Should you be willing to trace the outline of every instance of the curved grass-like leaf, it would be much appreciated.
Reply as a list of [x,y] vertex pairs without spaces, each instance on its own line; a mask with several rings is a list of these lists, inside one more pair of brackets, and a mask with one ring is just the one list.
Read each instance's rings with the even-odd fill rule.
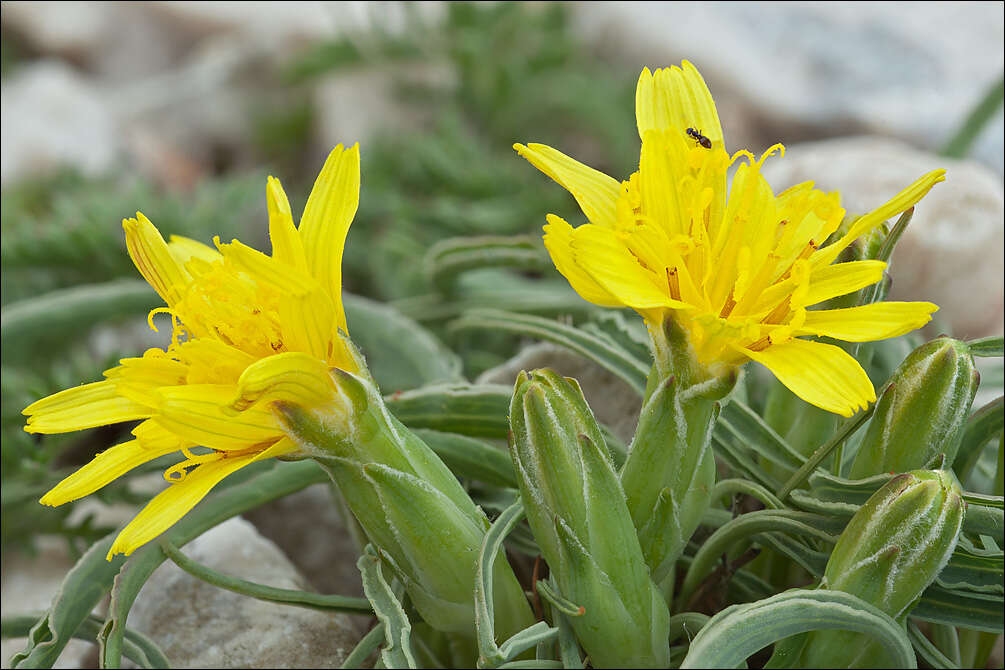
[[[474,595],[476,632],[479,652],[478,667],[539,667],[535,666],[515,666],[507,663],[524,651],[538,644],[555,638],[560,631],[544,622],[539,622],[513,635],[501,645],[495,643],[494,603],[492,578],[494,562],[499,554],[503,541],[524,516],[523,501],[517,500],[495,520],[485,535],[478,560]],[[533,661],[538,664],[544,661]]]
[[411,429],[422,428],[471,436],[498,438],[505,438],[509,432],[508,412],[512,390],[509,386],[493,384],[472,385],[466,384],[440,384],[394,394],[386,398],[387,406],[396,417]]
[[999,396],[976,411],[969,419],[964,430],[953,468],[962,483],[966,484],[973,470],[980,458],[984,447],[989,441],[1001,434],[1005,420],[1005,396]]
[[685,605],[703,578],[708,574],[721,555],[737,541],[760,533],[779,532],[814,537],[830,544],[835,543],[844,523],[826,517],[809,513],[786,510],[761,510],[742,515],[718,528],[705,542],[695,555],[692,564],[688,567],[679,595],[681,605]]
[[183,554],[178,548],[166,540],[162,540],[159,544],[166,555],[182,570],[197,578],[220,588],[258,599],[295,606],[326,611],[337,611],[355,614],[368,614],[373,611],[369,602],[364,598],[321,594],[298,590],[278,588],[256,583],[224,574],[199,563]]
[[383,625],[387,645],[381,652],[381,659],[387,668],[417,668],[411,645],[411,624],[401,604],[390,586],[384,578],[381,568],[381,560],[372,545],[367,545],[357,563],[362,577],[364,591],[378,619]]
[[497,486],[516,488],[516,480],[511,459],[505,451],[479,440],[454,433],[447,433],[425,429],[417,429],[413,431],[439,456],[455,475],[480,481]]
[[875,607],[855,596],[839,591],[794,589],[757,602],[729,607],[710,619],[693,640],[680,668],[738,668],[746,658],[774,642],[808,631],[833,629],[867,633],[879,641],[893,660],[894,667],[917,668],[917,660],[906,632],[896,621]]
[[347,321],[354,344],[360,348],[367,360],[368,367],[379,387],[388,392],[415,388],[429,384],[461,381],[461,362],[457,355],[448,349],[429,331],[391,306],[358,296],[343,293]]
[[[133,629],[126,628],[122,654],[142,668],[170,668],[169,660],[155,642]],[[34,613],[13,616],[0,621],[0,636],[7,638],[27,637],[44,613]],[[95,615],[89,615],[70,637],[95,643],[104,621]]]
[[601,366],[630,385],[640,396],[644,396],[650,364],[640,361],[630,352],[616,344],[613,339],[603,337],[566,324],[540,317],[491,309],[477,309],[467,312],[451,324],[451,328],[457,330],[485,329],[515,333],[551,342],[569,350]]
[[1005,353],[1005,339],[1001,336],[991,336],[984,338],[968,341],[967,345],[972,355],[979,357],[1002,357]]
[[550,268],[552,264],[539,237],[522,235],[509,237],[495,236],[458,237],[438,241],[427,253],[424,262],[427,276],[432,284],[443,291],[448,291],[457,275],[469,270],[478,270],[490,267],[501,267],[522,270],[542,270]]

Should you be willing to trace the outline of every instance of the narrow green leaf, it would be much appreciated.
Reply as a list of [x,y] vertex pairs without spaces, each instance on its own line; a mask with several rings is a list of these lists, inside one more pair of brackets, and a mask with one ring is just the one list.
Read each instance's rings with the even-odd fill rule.
[[916,652],[921,658],[926,663],[933,668],[938,669],[950,669],[959,668],[960,664],[955,664],[942,653],[924,634],[913,620],[908,620],[908,634]]
[[969,341],[967,343],[972,355],[979,357],[1002,357],[1005,353],[1005,339],[1001,336],[993,336]]
[[958,590],[951,590],[935,584],[927,588],[921,599],[911,612],[911,616],[921,620],[1000,634],[1005,626],[1005,615],[1003,615],[1003,599],[1001,595],[989,594]]
[[510,237],[494,236],[461,237],[442,240],[431,247],[424,261],[426,273],[431,283],[442,291],[449,291],[455,278],[465,271],[490,267],[499,267],[523,270],[539,271],[551,268],[551,262],[539,236],[523,236]]
[[456,382],[462,380],[460,359],[427,330],[392,307],[362,297],[343,293],[347,319],[354,344],[360,348],[367,360],[368,367],[379,387],[386,392],[404,390],[435,383]]
[[[143,668],[170,668],[169,661],[157,644],[147,637],[133,629],[126,628],[123,650],[124,656]],[[33,613],[4,618],[0,624],[0,632],[3,638],[12,638],[27,637],[44,613]],[[104,622],[95,615],[88,615],[73,634],[72,638],[94,643]]]
[[381,659],[387,668],[417,668],[411,646],[411,624],[401,604],[384,577],[381,568],[381,560],[372,546],[368,544],[357,562],[362,578],[364,591],[378,619],[383,625],[387,646],[381,650]]
[[583,615],[586,609],[581,606],[576,604],[561,596],[558,592],[548,581],[542,580],[538,580],[536,585],[539,594],[553,606],[557,610],[563,614],[570,617],[578,617]]
[[413,430],[444,462],[456,476],[480,481],[497,486],[506,487],[516,487],[516,480],[511,459],[506,451],[476,439],[453,433],[446,433],[425,429]]
[[716,432],[726,431],[737,441],[762,456],[770,462],[785,468],[789,472],[793,471],[804,463],[804,458],[747,405],[733,398],[723,406],[715,428]]
[[[494,564],[504,540],[524,515],[523,503],[518,499],[495,520],[485,535],[478,560],[474,597],[477,640],[479,651],[478,667],[514,667],[503,665],[524,651],[544,641],[552,639],[558,635],[558,629],[549,627],[545,622],[539,622],[513,635],[501,645],[495,643],[495,628],[493,582]],[[533,663],[544,663],[547,661],[538,660]]]
[[67,574],[55,596],[48,612],[40,618],[30,633],[27,648],[14,656],[10,662],[12,668],[51,668],[67,643],[110,589],[113,581],[125,560],[119,557],[107,562],[105,557],[118,532],[114,532],[92,546]]
[[813,452],[807,460],[790,478],[780,489],[777,497],[784,501],[790,492],[801,484],[823,461],[832,451],[860,428],[871,415],[876,405],[872,405],[844,422],[830,439]]
[[344,669],[349,669],[354,670],[362,667],[363,662],[375,651],[378,649],[381,643],[385,638],[385,627],[383,622],[378,622],[357,644],[349,654],[340,667]]
[[738,541],[756,534],[775,531],[814,537],[830,544],[834,543],[843,526],[840,522],[836,524],[828,518],[813,514],[783,510],[760,510],[740,516],[719,528],[708,538],[695,555],[693,563],[688,568],[679,595],[679,604],[685,608],[689,599],[701,581],[711,570],[722,554]]
[[545,318],[491,309],[470,310],[451,324],[451,328],[457,330],[489,330],[510,332],[552,342],[596,363],[627,383],[643,397],[650,365],[646,362],[638,360],[633,354],[616,344],[614,340]]
[[732,606],[720,612],[709,621],[692,641],[681,668],[735,668],[744,663],[747,657],[775,642],[795,635],[815,630],[846,630],[869,634],[879,641],[893,660],[894,667],[917,668],[917,661],[907,634],[897,622],[875,607],[853,595],[839,591],[794,589],[754,603]]
[[512,387],[501,385],[442,384],[394,394],[386,398],[387,406],[396,417],[411,429],[423,428],[472,436],[499,438],[505,438],[509,431],[508,413]]
[[1001,107],[1005,90],[1005,77],[1001,77],[988,88],[985,94],[973,108],[959,128],[947,142],[942,151],[942,155],[952,158],[962,158],[968,155],[974,142],[984,128]]
[[968,421],[963,433],[954,465],[954,469],[961,482],[967,483],[971,473],[981,457],[984,446],[1001,432],[1005,423],[1005,396],[999,396],[973,413]]
[[570,622],[564,614],[559,613],[555,615],[559,631],[559,652],[563,668],[570,670],[582,670],[583,664],[580,647]]
[[218,572],[186,556],[175,546],[166,540],[161,540],[159,544],[164,552],[178,567],[195,577],[220,588],[258,599],[312,609],[331,611],[338,611],[356,614],[368,614],[372,612],[372,607],[366,598],[319,594],[305,591],[278,588],[252,582]]

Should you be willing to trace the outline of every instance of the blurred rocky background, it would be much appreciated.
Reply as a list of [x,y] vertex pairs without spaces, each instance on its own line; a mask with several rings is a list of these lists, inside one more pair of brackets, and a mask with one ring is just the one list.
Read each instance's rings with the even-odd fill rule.
[[[574,202],[514,155],[512,142],[547,142],[612,175],[627,176],[638,164],[633,97],[639,70],[689,60],[697,64],[713,91],[730,150],[786,144],[786,157],[769,159],[766,172],[776,191],[808,179],[841,192],[850,214],[874,208],[927,170],[944,166],[949,176],[920,205],[891,265],[894,298],[933,300],[942,307],[933,329],[969,339],[1003,331],[1003,5],[999,3],[413,3],[232,2],[2,3],[2,114],[3,494],[3,612],[43,609],[78,551],[129,517],[151,488],[124,483],[107,486],[93,507],[45,509],[34,501],[62,475],[120,437],[109,429],[47,438],[42,446],[21,431],[20,409],[39,396],[97,377],[119,357],[164,343],[142,322],[150,300],[122,283],[136,274],[124,252],[120,221],[140,208],[164,231],[209,242],[215,233],[267,249],[264,189],[267,173],[281,177],[298,212],[325,156],[335,144],[360,142],[363,157],[361,205],[345,253],[347,290],[388,304],[428,327],[460,353],[467,378],[502,369],[519,343],[503,334],[454,332],[447,325],[465,306],[488,304],[558,315],[585,309],[543,257],[538,237],[546,210],[580,221]],[[218,565],[241,566],[249,545],[290,557],[261,578],[342,593],[358,592],[357,573],[330,569],[357,550],[322,486],[262,509],[204,539]],[[543,259],[522,275],[474,271],[444,286],[423,261],[437,242],[458,236],[524,234]],[[58,309],[67,292],[84,286],[121,291],[113,311],[104,302],[67,316],[67,328],[31,332],[32,310]],[[167,568],[147,588],[172,591],[199,587]],[[139,622],[185,648],[184,632],[165,630],[155,608],[145,611]],[[82,643],[63,654],[66,668],[93,663],[92,646]],[[222,598],[214,605],[254,619],[256,601]],[[320,527],[287,523],[291,507],[314,510]],[[334,659],[313,637],[289,643]],[[215,664],[217,656],[197,650],[187,665]],[[1,648],[4,663],[23,642],[7,639]],[[985,373],[1001,384],[1001,363]]]

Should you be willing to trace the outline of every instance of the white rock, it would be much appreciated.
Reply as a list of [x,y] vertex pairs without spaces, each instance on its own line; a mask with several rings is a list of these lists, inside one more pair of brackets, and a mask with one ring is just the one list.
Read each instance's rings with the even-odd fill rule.
[[823,190],[838,190],[848,214],[866,213],[882,204],[923,174],[938,167],[947,169],[947,181],[937,184],[916,208],[914,216],[894,254],[890,270],[893,281],[890,298],[904,300],[930,300],[941,307],[935,318],[950,326],[953,336],[970,338],[1003,333],[1003,248],[1005,199],[1000,178],[975,162],[951,160],[914,149],[897,141],[874,137],[855,137],[788,146],[785,158],[768,158],[763,171],[776,193],[801,181],[813,180]]
[[548,343],[538,343],[525,348],[512,359],[501,365],[486,371],[479,376],[477,383],[494,383],[512,385],[521,370],[529,371],[540,368],[550,368],[563,375],[577,380],[591,409],[598,421],[610,427],[614,434],[628,444],[634,434],[641,408],[641,398],[628,384],[594,363],[564,349]]
[[99,174],[112,166],[120,147],[116,121],[103,90],[62,63],[42,60],[18,70],[0,86],[1,127],[0,138],[3,148],[0,160],[0,182],[6,184],[15,179],[48,172],[62,166],[74,167],[87,174]]
[[[155,571],[140,593],[128,619],[128,625],[146,634],[159,644],[175,668],[239,668],[338,667],[359,638],[352,618],[342,615],[270,603],[220,589],[188,575],[172,563],[166,562]],[[273,543],[259,535],[250,522],[234,517],[181,548],[184,553],[198,562],[230,575],[274,587],[303,590],[310,588],[288,559]]]
[[[822,131],[833,137],[836,126],[881,134],[893,134],[930,149],[940,147],[1002,72],[1003,10],[1002,3],[823,3],[789,2],[727,3],[603,3],[578,3],[575,18],[580,31],[626,61],[655,66],[676,64],[685,58],[695,63],[709,82],[724,117],[732,113],[722,104],[733,94],[742,99],[759,121],[779,133],[769,141],[790,142],[808,137],[806,123],[817,137]],[[1001,114],[980,140],[976,156],[1003,173],[1003,126]],[[727,144],[736,149],[738,139],[726,124]],[[785,134],[785,124],[791,124],[791,134]]]
[[363,597],[361,577],[356,564],[359,554],[356,541],[351,535],[334,499],[330,484],[320,483],[261,506],[245,514],[245,518],[253,524],[262,535],[278,545],[314,587],[323,593]]
[[[64,578],[76,561],[69,553],[65,539],[53,536],[40,536],[35,539],[38,553],[32,556],[24,553],[4,552],[2,566],[1,608],[5,617],[48,609]],[[96,662],[96,645],[83,640],[70,640],[53,667],[58,668],[77,668],[92,667]],[[25,649],[26,638],[11,638],[0,641],[0,667],[9,669],[11,656]]]

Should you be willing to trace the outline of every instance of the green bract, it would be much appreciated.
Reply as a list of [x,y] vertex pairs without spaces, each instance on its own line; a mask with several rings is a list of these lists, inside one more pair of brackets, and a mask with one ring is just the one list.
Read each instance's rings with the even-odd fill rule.
[[[425,443],[390,414],[375,387],[369,381],[347,372],[337,371],[333,374],[341,405],[311,412],[292,405],[279,405],[288,433],[327,470],[373,545],[403,583],[416,608],[431,626],[445,632],[474,636],[474,613],[471,595],[478,553],[489,523],[484,513],[473,502],[447,467]],[[529,606],[506,560],[495,562],[496,622],[501,634],[513,634],[532,623]]]
[[564,378],[549,370],[540,370],[518,377],[511,407],[512,441],[511,452],[529,522],[562,596],[585,609],[582,615],[571,619],[573,628],[595,667],[665,667],[669,661],[669,613],[666,603],[650,577],[620,483],[597,424],[575,380]]
[[878,399],[876,408],[851,470],[851,478],[862,478],[886,472],[902,472],[928,466],[941,454],[945,457],[945,467],[950,467],[955,459],[979,381],[973,357],[966,343],[947,337],[941,337],[918,348],[907,357],[894,373]]

